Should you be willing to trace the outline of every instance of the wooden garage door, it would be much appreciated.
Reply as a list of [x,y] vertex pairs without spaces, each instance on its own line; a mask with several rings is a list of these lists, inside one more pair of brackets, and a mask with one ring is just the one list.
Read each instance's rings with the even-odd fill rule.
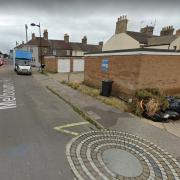
[[73,72],[77,72],[84,71],[84,60],[82,59],[74,59],[73,62]]
[[58,72],[70,72],[70,59],[58,59]]

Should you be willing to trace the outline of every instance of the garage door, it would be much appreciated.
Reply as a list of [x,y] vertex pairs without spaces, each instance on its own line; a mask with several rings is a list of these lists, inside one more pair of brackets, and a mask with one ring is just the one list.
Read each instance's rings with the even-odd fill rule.
[[58,72],[70,72],[70,59],[58,59]]
[[84,71],[84,60],[80,59],[74,59],[73,62],[73,72]]

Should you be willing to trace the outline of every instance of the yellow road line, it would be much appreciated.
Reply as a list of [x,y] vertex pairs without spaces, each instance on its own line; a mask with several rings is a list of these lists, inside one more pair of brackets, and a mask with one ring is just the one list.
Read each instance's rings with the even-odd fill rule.
[[69,134],[77,136],[79,135],[79,133],[67,130],[63,129],[66,128],[78,126],[89,124],[89,122],[79,122],[77,123],[73,123],[60,126],[52,128],[55,130]]
[[62,129],[58,129],[54,128],[54,129],[64,133],[70,134],[76,136],[80,135],[79,134],[79,133],[74,132]]
[[89,122],[77,122],[79,123],[74,123],[68,124],[61,126],[56,127],[56,130],[58,128],[59,129],[71,127],[78,126],[82,125],[89,124]]

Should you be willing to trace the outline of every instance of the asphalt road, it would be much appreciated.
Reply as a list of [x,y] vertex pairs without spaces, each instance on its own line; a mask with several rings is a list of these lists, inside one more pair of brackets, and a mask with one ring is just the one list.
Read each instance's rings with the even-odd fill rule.
[[[71,171],[65,155],[65,146],[70,140],[74,136],[70,134],[57,131],[53,129],[54,127],[71,123],[84,122],[84,120],[77,114],[65,103],[43,87],[31,76],[16,75],[13,71],[11,65],[5,65],[0,67],[0,146],[0,179],[5,180],[69,180],[74,179],[73,173]],[[78,132],[89,131],[90,129],[89,125],[83,125],[75,128]],[[12,106],[11,100],[16,104]],[[8,95],[7,91],[11,91]],[[3,103],[8,101],[8,104]],[[4,90],[4,97],[3,95]]]

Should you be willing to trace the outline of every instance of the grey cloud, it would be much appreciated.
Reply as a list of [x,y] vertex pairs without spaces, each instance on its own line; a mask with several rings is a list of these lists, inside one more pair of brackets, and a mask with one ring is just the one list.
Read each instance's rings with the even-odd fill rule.
[[[153,23],[156,19],[157,21],[155,31],[157,35],[163,26],[170,25],[174,25],[176,29],[180,27],[179,21],[180,17],[179,11],[180,1],[178,0],[150,0],[128,0],[124,1],[120,0],[51,0],[15,0],[7,1],[0,0],[0,50],[6,50],[9,48],[14,46],[16,41],[20,42],[25,39],[25,32],[24,25],[33,22],[37,23],[41,22],[42,29],[48,29],[50,38],[57,39],[62,39],[64,33],[69,33],[71,41],[80,41],[83,35],[87,35],[89,43],[96,43],[99,41],[106,40],[114,33],[115,23],[118,17],[123,14],[127,15],[129,19],[128,28],[131,30],[139,31],[141,21],[144,21],[143,26]],[[31,33],[35,31],[38,35],[38,29],[29,26],[28,32],[30,37]]]

